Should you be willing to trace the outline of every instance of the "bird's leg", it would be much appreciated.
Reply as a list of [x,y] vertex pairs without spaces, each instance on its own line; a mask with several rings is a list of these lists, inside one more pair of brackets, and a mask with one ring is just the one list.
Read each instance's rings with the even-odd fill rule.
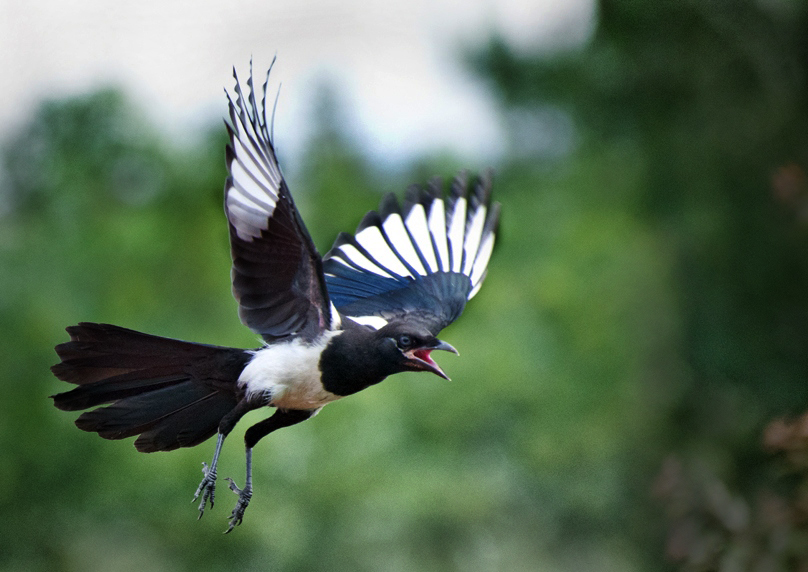
[[312,410],[289,410],[279,409],[270,417],[250,427],[245,434],[246,458],[246,479],[244,489],[239,488],[231,478],[227,477],[231,488],[239,497],[236,505],[231,514],[230,525],[225,533],[229,533],[242,522],[244,513],[252,497],[252,450],[259,440],[273,431],[304,421],[315,415],[320,408]]
[[202,518],[208,500],[212,509],[215,498],[215,486],[217,475],[217,466],[225,435],[219,431],[216,446],[210,468],[204,461],[202,464],[204,477],[196,491],[192,502],[196,501],[202,494],[202,499],[199,505],[199,514],[198,518]]
[[224,533],[230,533],[236,525],[240,525],[242,521],[244,513],[252,497],[252,448],[246,448],[246,477],[244,489],[239,488],[235,483],[233,479],[229,477],[225,479],[229,481],[229,488],[238,495],[238,501],[231,514],[229,527]]
[[216,448],[210,467],[203,461],[203,471],[204,477],[196,491],[192,502],[196,501],[201,494],[202,499],[199,505],[199,519],[203,515],[207,502],[210,501],[211,509],[214,504],[218,462],[224,439],[231,432],[235,425],[248,411],[265,405],[268,401],[268,396],[258,396],[251,399],[245,398],[241,399],[233,409],[223,417],[219,424]]

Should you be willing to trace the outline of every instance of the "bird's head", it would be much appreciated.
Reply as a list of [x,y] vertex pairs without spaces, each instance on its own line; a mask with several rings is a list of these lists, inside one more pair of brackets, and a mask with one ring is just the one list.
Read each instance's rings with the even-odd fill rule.
[[411,371],[427,371],[449,380],[449,378],[432,358],[430,354],[434,350],[442,350],[451,352],[459,355],[458,351],[449,344],[437,338],[425,328],[405,323],[391,323],[377,331],[382,350],[388,363],[394,363],[396,372]]

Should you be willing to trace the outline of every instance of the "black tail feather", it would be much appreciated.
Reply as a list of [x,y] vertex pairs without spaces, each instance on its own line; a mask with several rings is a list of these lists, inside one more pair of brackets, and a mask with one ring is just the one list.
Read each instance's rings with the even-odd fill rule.
[[52,372],[60,379],[80,386],[73,390],[53,396],[55,406],[64,410],[81,410],[104,404],[110,405],[83,413],[75,423],[82,430],[96,432],[106,439],[120,439],[140,434],[135,443],[138,450],[148,452],[194,446],[215,434],[222,417],[235,407],[240,397],[236,381],[251,355],[243,350],[193,343],[154,336],[106,324],[81,323],[66,329],[72,340],[55,347],[62,362],[52,367]]
[[139,395],[145,392],[160,390],[189,380],[188,374],[180,374],[150,377],[153,373],[145,369],[128,374],[108,378],[86,384],[71,391],[52,396],[55,406],[60,409],[68,411],[82,410],[99,405],[116,401]]
[[[135,446],[139,451],[146,452],[174,449],[178,447],[192,447],[206,440],[216,433],[220,420],[236,406],[236,400],[227,400],[219,398],[211,399],[210,395],[190,405],[176,411],[172,414],[142,433],[135,442]],[[208,422],[200,422],[205,418]]]

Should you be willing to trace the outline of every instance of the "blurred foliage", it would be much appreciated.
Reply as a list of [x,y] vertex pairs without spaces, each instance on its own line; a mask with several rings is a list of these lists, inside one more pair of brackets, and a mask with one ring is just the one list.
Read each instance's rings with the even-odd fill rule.
[[808,413],[795,420],[776,419],[767,426],[764,433],[764,445],[774,458],[765,465],[771,469],[771,476],[766,484],[758,486],[753,494],[744,496],[733,491],[703,462],[685,464],[674,454],[665,460],[654,486],[654,493],[664,503],[670,524],[666,545],[666,555],[687,570],[752,570],[757,571],[808,570],[808,444]]
[[[72,415],[55,410],[46,396],[66,388],[48,373],[65,326],[84,320],[110,322],[156,334],[215,344],[252,347],[258,342],[238,321],[229,283],[229,256],[222,204],[224,132],[217,126],[191,146],[176,147],[114,89],[45,103],[2,147],[3,180],[0,189],[0,358],[4,366],[4,397],[0,402],[0,570],[665,570],[806,570],[804,418],[794,418],[807,408],[808,246],[808,5],[799,0],[663,1],[600,0],[597,31],[585,47],[557,54],[523,54],[496,38],[470,55],[470,64],[496,95],[514,146],[497,171],[495,193],[503,208],[501,239],[485,287],[444,335],[464,356],[442,363],[453,383],[422,375],[400,375],[327,408],[316,419],[272,435],[255,450],[255,495],[242,527],[223,536],[233,496],[221,485],[216,507],[198,523],[191,499],[214,443],[154,456],[75,430]],[[334,95],[323,92],[316,131],[289,183],[316,243],[324,253],[339,230],[351,230],[383,193],[436,174],[451,175],[463,161],[452,157],[426,158],[393,175],[373,167],[346,133]],[[219,474],[243,480],[242,431],[263,414],[253,411],[227,441]]]
[[[667,292],[667,308],[651,302],[658,325],[637,332],[658,340],[637,357],[646,369],[642,386],[657,418],[646,451],[674,450],[685,474],[700,474],[699,487],[719,486],[749,500],[772,484],[772,464],[760,445],[762,428],[772,416],[797,413],[806,408],[808,323],[805,207],[808,199],[805,172],[808,162],[808,8],[805,2],[638,2],[601,0],[597,32],[585,48],[549,59],[515,54],[503,41],[495,40],[472,60],[480,73],[495,85],[507,114],[523,115],[555,107],[570,115],[575,126],[577,148],[562,166],[566,170],[601,168],[611,177],[577,186],[574,192],[584,206],[605,213],[614,209],[646,231],[655,244],[652,256]],[[712,546],[725,559],[713,567],[704,561],[687,561],[686,570],[788,570],[794,561],[776,555],[764,565],[733,557],[731,542]],[[652,527],[645,543],[649,564],[660,550]],[[645,521],[634,522],[636,539],[642,538]],[[661,292],[646,281],[644,297]]]

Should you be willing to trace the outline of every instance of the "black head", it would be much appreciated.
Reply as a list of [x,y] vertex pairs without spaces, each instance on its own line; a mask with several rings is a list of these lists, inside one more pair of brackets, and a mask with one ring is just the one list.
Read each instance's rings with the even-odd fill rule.
[[327,390],[341,396],[352,394],[380,382],[388,376],[405,371],[428,371],[446,379],[450,379],[430,357],[431,350],[443,350],[458,353],[452,346],[436,338],[430,331],[416,323],[403,321],[390,322],[378,331],[345,319],[345,329],[340,335],[334,336],[321,354],[320,365],[322,383]]
[[406,322],[392,322],[375,332],[377,347],[387,363],[391,365],[395,372],[412,371],[428,371],[448,380],[449,378],[430,356],[432,350],[443,350],[458,354],[457,350],[449,344],[438,339],[424,327]]

